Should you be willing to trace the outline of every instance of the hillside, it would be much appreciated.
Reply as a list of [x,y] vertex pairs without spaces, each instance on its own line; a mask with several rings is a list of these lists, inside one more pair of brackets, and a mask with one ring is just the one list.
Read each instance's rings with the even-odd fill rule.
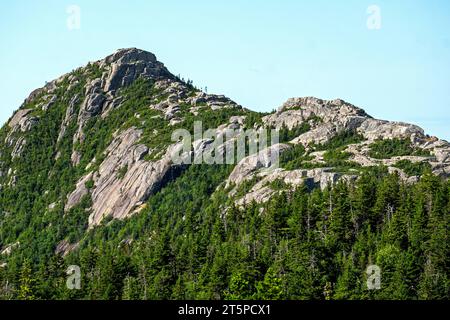
[[[0,131],[0,298],[97,299],[399,299],[445,299],[449,298],[450,150],[449,142],[425,134],[421,128],[411,124],[374,119],[362,109],[340,99],[329,101],[311,97],[289,99],[275,112],[264,114],[248,110],[225,96],[205,93],[171,73],[152,53],[133,48],[119,50],[114,54],[68,73],[32,92]],[[227,164],[175,163],[173,155],[183,144],[171,138],[174,131],[184,129],[191,133],[199,120],[203,129],[222,134],[228,130],[241,134],[247,130],[278,129],[279,140],[257,154],[250,151],[240,160]],[[194,136],[185,157],[197,159],[214,148],[225,151],[228,141],[216,146],[213,139]],[[366,266],[377,264],[382,270],[383,287],[370,292],[365,288]],[[68,290],[64,285],[68,265],[80,265],[83,277],[81,290]],[[277,158],[264,156],[274,152]]]

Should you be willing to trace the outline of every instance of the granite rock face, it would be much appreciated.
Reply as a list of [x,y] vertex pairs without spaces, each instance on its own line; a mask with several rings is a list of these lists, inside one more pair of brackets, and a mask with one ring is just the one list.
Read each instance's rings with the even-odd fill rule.
[[368,153],[371,144],[378,140],[406,139],[411,141],[415,148],[430,152],[430,157],[414,158],[403,157],[394,160],[409,160],[413,162],[427,161],[432,167],[434,173],[445,178],[449,177],[448,171],[450,150],[450,145],[447,141],[426,135],[423,129],[415,125],[401,122],[393,122],[371,118],[364,110],[339,99],[329,101],[310,97],[303,98],[292,98],[280,107],[277,112],[263,118],[264,124],[280,128],[284,126],[291,129],[306,122],[310,124],[310,130],[289,141],[293,144],[302,144],[306,147],[312,144],[324,144],[341,132],[354,132],[362,136],[364,140],[356,145],[348,146],[347,151],[352,154],[352,160],[364,166],[371,166],[381,164],[390,166],[396,164],[388,159],[381,161],[369,157]]
[[[306,96],[305,98],[292,98],[282,105],[277,112],[264,118],[264,122],[277,128],[281,128],[283,125],[291,129],[302,123],[308,122],[313,125],[310,131],[294,139],[293,143],[300,143],[304,144],[315,143],[319,144],[324,143],[340,132],[354,130],[361,134],[368,140],[402,138],[408,138],[412,136],[420,138],[425,138],[424,131],[417,126],[399,122],[392,122],[374,119],[363,110],[340,99],[330,100],[329,101]],[[310,121],[315,118],[317,121]]]
[[263,169],[269,170],[277,163],[280,153],[289,148],[289,146],[285,144],[277,144],[261,151],[259,153],[251,155],[241,160],[236,166],[230,175],[227,181],[226,186],[228,187],[232,184],[239,185],[244,181],[252,178],[252,174]]
[[[396,172],[406,183],[416,183],[418,177],[408,175],[395,165],[404,159],[413,163],[429,163],[433,173],[444,178],[450,178],[450,144],[446,141],[426,135],[420,127],[411,124],[374,119],[362,109],[340,99],[324,100],[313,97],[292,98],[285,102],[276,112],[263,116],[253,123],[248,123],[248,118],[256,115],[225,96],[205,93],[182,81],[170,73],[166,68],[152,53],[134,48],[120,50],[109,56],[61,77],[32,92],[21,107],[8,122],[0,155],[8,155],[14,161],[26,156],[28,135],[44,118],[45,114],[64,104],[56,128],[58,132],[51,158],[56,161],[62,157],[68,158],[67,165],[79,172],[74,181],[78,180],[69,194],[45,205],[52,209],[56,208],[51,204],[62,203],[67,214],[86,197],[90,197],[92,205],[89,209],[89,224],[91,228],[101,224],[105,218],[124,219],[142,210],[149,198],[160,190],[168,182],[176,178],[188,166],[174,163],[173,154],[182,148],[179,142],[168,142],[160,148],[156,157],[153,148],[144,137],[144,131],[154,132],[153,139],[158,139],[159,131],[172,130],[192,117],[204,114],[213,115],[220,110],[226,111],[227,119],[218,123],[215,132],[222,135],[228,130],[235,130],[237,135],[249,128],[260,128],[295,129],[306,124],[309,129],[291,139],[246,156],[236,164],[229,177],[223,182],[223,186],[230,189],[230,196],[235,195],[239,187],[245,182],[256,181],[245,195],[236,200],[236,205],[243,206],[253,201],[264,203],[280,191],[270,185],[279,179],[288,190],[304,184],[311,188],[325,188],[343,180],[352,181],[359,177],[351,171],[342,174],[336,168],[328,167],[324,158],[326,151],[313,150],[315,145],[325,144],[341,133],[350,132],[361,136],[360,141],[343,146],[342,151],[348,153],[348,161],[363,167],[383,165],[391,172]],[[154,92],[148,100],[148,109],[140,114],[134,114],[134,125],[118,129],[98,155],[86,160],[79,147],[85,144],[88,125],[92,120],[101,121],[108,119],[112,111],[121,108],[126,100],[121,91],[138,79],[146,79],[151,81]],[[406,139],[418,150],[427,151],[429,155],[409,155],[376,160],[370,156],[371,145],[377,140]],[[277,167],[279,155],[302,144],[310,157],[307,168],[289,170]],[[192,148],[182,156],[195,159],[217,147],[212,138],[203,138],[192,141]],[[17,169],[12,164],[7,166],[0,159],[0,188],[14,188],[18,178]],[[76,247],[66,242],[60,242],[57,252],[64,254]],[[146,127],[148,123],[155,119],[168,125],[165,129]],[[221,156],[237,136],[219,146],[217,153]],[[62,146],[68,138],[72,144],[68,153]],[[143,124],[139,130],[135,123]],[[67,94],[78,88],[75,94]]]
[[120,50],[104,59],[94,63],[102,70],[104,70],[101,78],[97,78],[93,80],[85,86],[85,98],[78,115],[78,129],[77,133],[74,137],[74,142],[83,142],[84,138],[83,128],[90,119],[99,115],[102,117],[106,116],[110,110],[119,106],[122,101],[121,97],[117,95],[117,90],[128,86],[139,78],[144,78],[156,81],[161,79],[172,80],[174,77],[152,53],[134,48]]
[[[250,174],[245,175],[245,179],[249,180],[256,177],[258,181],[253,186],[247,194],[239,199],[235,202],[237,206],[242,207],[253,202],[260,203],[264,203],[270,200],[273,195],[282,191],[283,190],[275,190],[271,188],[270,184],[275,181],[278,180],[283,182],[287,188],[294,188],[304,184],[310,188],[320,187],[322,190],[329,186],[332,186],[340,180],[349,181],[357,180],[357,176],[354,175],[335,173],[332,168],[303,169],[293,170],[285,170],[281,168],[275,168],[277,169],[262,171],[254,171]],[[236,181],[233,184],[234,188],[229,195],[233,195],[239,186],[244,180],[242,175],[234,175],[234,180],[230,179],[229,182]]]
[[[106,157],[99,167],[97,172],[91,172],[79,180],[75,190],[69,195],[66,207],[67,211],[79,202],[84,195],[90,193],[92,200],[92,212],[89,218],[89,226],[98,225],[107,215],[119,219],[123,219],[139,209],[147,198],[163,184],[166,177],[172,170],[170,157],[164,157],[156,162],[148,162],[143,159],[148,152],[146,145],[137,144],[142,132],[133,127],[117,135],[105,152]],[[86,188],[86,182],[93,180],[93,187],[91,191]]]
[[140,76],[156,79],[163,78],[173,78],[173,75],[170,74],[161,62],[157,61],[156,57],[152,53],[134,48],[120,50],[104,59],[100,64],[100,66],[109,66],[109,72],[105,80],[104,91],[113,91],[129,85]]
[[8,124],[11,129],[12,132],[16,132],[19,131],[24,132],[29,131],[32,127],[33,125],[37,123],[37,118],[27,116],[29,115],[29,113],[33,110],[27,109],[19,109],[14,115]]

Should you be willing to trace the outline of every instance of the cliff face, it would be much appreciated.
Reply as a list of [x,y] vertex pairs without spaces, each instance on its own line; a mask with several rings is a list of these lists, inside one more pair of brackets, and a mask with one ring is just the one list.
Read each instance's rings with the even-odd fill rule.
[[[104,218],[123,219],[137,213],[145,206],[148,199],[187,167],[173,162],[171,155],[181,144],[171,141],[171,133],[180,127],[191,131],[194,120],[202,121],[205,128],[214,128],[218,133],[229,128],[241,133],[247,128],[277,128],[286,134],[280,144],[274,146],[281,154],[281,167],[275,170],[265,170],[274,164],[251,154],[237,163],[224,185],[230,188],[229,194],[236,197],[237,205],[244,205],[253,201],[263,202],[279,191],[269,187],[270,182],[281,180],[285,188],[293,188],[303,183],[324,188],[342,179],[350,181],[357,179],[361,170],[382,165],[392,172],[397,172],[407,182],[414,184],[421,172],[409,168],[426,167],[435,174],[446,178],[450,177],[450,144],[435,137],[428,137],[421,128],[410,124],[373,119],[365,111],[339,99],[327,101],[311,97],[290,99],[273,114],[263,115],[247,110],[224,96],[205,94],[174,76],[151,53],[136,49],[124,49],[63,76],[32,92],[19,109],[2,129],[0,137],[0,191],[20,198],[23,192],[43,193],[34,197],[45,204],[50,212],[59,206],[67,216],[89,198],[84,208],[90,214],[86,222],[91,227],[101,224]],[[211,148],[211,141],[200,139],[191,143],[194,157]],[[245,195],[236,196],[240,185],[245,181],[254,183]],[[296,158],[288,153],[303,147],[301,164],[291,165]],[[40,180],[33,184],[32,190],[26,187],[31,173]],[[14,215],[12,204],[2,203],[2,210]],[[52,181],[64,181],[65,187],[52,185]]]

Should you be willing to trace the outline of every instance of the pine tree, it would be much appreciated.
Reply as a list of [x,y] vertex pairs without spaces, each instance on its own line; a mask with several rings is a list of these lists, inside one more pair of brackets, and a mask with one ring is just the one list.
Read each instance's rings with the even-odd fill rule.
[[122,299],[125,300],[138,300],[140,297],[140,293],[139,286],[137,278],[131,276],[127,276],[124,280],[123,287]]
[[282,283],[282,279],[278,277],[277,273],[271,268],[269,268],[266,273],[263,280],[258,282],[256,286],[258,299],[267,300],[277,300],[282,299],[283,295]]
[[35,280],[32,275],[32,269],[31,264],[29,260],[25,260],[22,265],[22,267],[20,273],[19,286],[18,299],[21,300],[35,300],[34,289],[35,284]]

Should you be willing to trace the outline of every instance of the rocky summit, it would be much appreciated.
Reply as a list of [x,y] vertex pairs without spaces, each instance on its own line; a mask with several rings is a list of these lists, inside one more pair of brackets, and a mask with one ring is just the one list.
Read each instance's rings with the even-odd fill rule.
[[[19,265],[19,258],[28,256],[37,261],[55,256],[71,259],[100,239],[114,238],[116,248],[133,247],[136,241],[156,239],[159,235],[155,228],[165,230],[187,223],[183,230],[200,230],[199,226],[234,215],[234,221],[246,218],[235,214],[254,208],[262,216],[271,210],[274,201],[285,194],[290,200],[298,189],[305,188],[307,193],[330,192],[342,184],[356,187],[367,175],[376,173],[379,178],[395,176],[402,188],[415,188],[423,176],[446,181],[450,176],[450,143],[428,135],[418,125],[374,119],[362,109],[340,99],[324,100],[313,97],[291,98],[273,113],[258,113],[245,108],[225,96],[206,93],[173,74],[150,52],[131,48],[122,49],[107,57],[72,71],[32,92],[0,131],[0,270]],[[173,131],[184,129],[190,132],[199,120],[204,130],[211,129],[218,134],[229,129],[239,133],[249,129],[259,130],[266,129],[277,130],[280,141],[254,154],[250,153],[235,163],[226,165],[180,164],[173,161],[173,152],[181,147],[181,142],[172,140]],[[245,259],[254,259],[264,243],[250,242],[250,231],[236,229],[231,237],[238,237],[249,251]],[[213,146],[212,139],[193,138],[189,154],[195,158]],[[291,217],[280,230],[281,238],[271,240],[279,251],[284,240],[294,235],[286,231],[294,222],[305,217]],[[186,200],[166,209],[169,215],[163,218],[158,217],[159,205],[182,193]],[[232,285],[219,293],[210,288],[207,298],[222,298],[224,293],[231,294],[238,276],[231,271]],[[207,229],[223,228],[226,235],[232,227],[215,222]],[[324,211],[332,219],[333,205],[325,199]],[[309,266],[315,271],[318,267],[318,257],[311,254]],[[192,265],[184,276],[197,277],[199,269]],[[206,211],[218,218],[206,222],[201,215]],[[259,252],[275,259],[285,251],[273,252]],[[316,233],[324,241],[330,241],[324,228]],[[170,211],[184,211],[177,219],[171,220]],[[186,257],[197,253],[171,248]],[[275,151],[278,155],[277,159],[261,156]],[[355,254],[349,246],[342,259]],[[274,275],[266,269],[260,281]],[[386,220],[392,219],[394,207],[390,206]],[[207,209],[207,202],[216,203],[215,209]],[[359,228],[363,228],[359,221],[351,220]],[[188,285],[175,279],[174,285]],[[206,260],[214,251],[202,255]],[[381,225],[370,220],[375,229]],[[325,226],[330,221],[327,217],[321,225]],[[178,246],[167,238],[163,238],[173,246]],[[324,285],[335,281],[330,278]],[[191,220],[197,212],[200,216]]]

